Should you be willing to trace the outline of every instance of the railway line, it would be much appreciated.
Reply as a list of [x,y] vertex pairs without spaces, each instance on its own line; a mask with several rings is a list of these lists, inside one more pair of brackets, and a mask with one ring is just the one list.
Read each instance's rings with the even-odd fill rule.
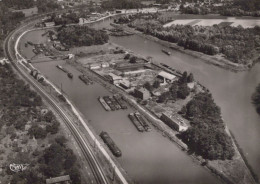
[[68,128],[75,139],[82,152],[84,157],[87,161],[88,162],[91,169],[94,177],[97,184],[107,184],[111,183],[108,179],[103,171],[101,166],[99,162],[95,156],[91,148],[89,143],[83,138],[80,132],[74,123],[69,116],[65,113],[63,109],[56,104],[55,101],[49,94],[45,93],[44,89],[41,87],[39,83],[34,80],[31,76],[22,69],[16,61],[17,59],[15,55],[16,53],[11,46],[11,42],[14,37],[13,36],[16,32],[20,30],[21,28],[19,29],[14,31],[9,34],[4,43],[4,52],[7,57],[10,61],[14,69],[29,83],[33,86],[36,91],[40,93],[40,94],[45,100],[53,109],[63,120]]

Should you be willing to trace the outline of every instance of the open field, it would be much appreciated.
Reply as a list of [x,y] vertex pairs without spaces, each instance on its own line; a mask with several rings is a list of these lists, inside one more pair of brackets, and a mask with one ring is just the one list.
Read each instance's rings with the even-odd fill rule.
[[229,22],[230,24],[230,26],[232,26],[236,27],[240,25],[245,28],[251,28],[256,26],[260,26],[260,20],[256,20],[252,19],[253,20],[241,19],[232,18],[229,18],[225,19],[181,19],[175,20],[171,22],[164,25],[164,27],[170,27],[170,26],[175,24],[176,26],[177,24],[184,25],[189,25],[193,26],[197,25],[202,26],[212,26],[215,24],[221,24],[224,22]]

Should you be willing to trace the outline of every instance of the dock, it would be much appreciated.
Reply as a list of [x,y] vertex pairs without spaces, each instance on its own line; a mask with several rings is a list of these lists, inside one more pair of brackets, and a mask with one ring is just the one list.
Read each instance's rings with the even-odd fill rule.
[[110,108],[102,97],[100,97],[98,98],[100,102],[106,111],[111,111],[111,108]]
[[135,116],[134,113],[130,113],[129,116],[130,119],[137,129],[138,131],[143,132],[145,131],[144,127],[142,126]]

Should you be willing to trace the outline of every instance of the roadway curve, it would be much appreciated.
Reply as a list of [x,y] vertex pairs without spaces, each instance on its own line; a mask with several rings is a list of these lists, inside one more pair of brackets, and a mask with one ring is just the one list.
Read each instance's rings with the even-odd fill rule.
[[[5,40],[4,45],[4,52],[7,58],[10,60],[13,67],[27,82],[31,84],[34,88],[46,101],[60,116],[64,121],[66,125],[75,139],[83,154],[85,158],[88,162],[95,178],[97,184],[108,184],[110,183],[108,179],[103,171],[101,166],[99,162],[95,156],[92,150],[88,141],[82,137],[78,128],[74,125],[73,121],[60,106],[58,106],[53,98],[47,93],[45,91],[39,83],[29,75],[29,73],[24,70],[22,65],[16,60],[25,60],[19,52],[17,48],[19,41],[23,34],[19,36],[15,43],[15,47],[13,48],[11,43],[15,37],[19,32],[22,29],[27,26],[23,26],[10,33]],[[97,140],[94,135],[86,124],[80,116],[79,117],[82,124],[86,129],[94,141],[95,141],[96,145],[108,160],[113,168],[115,169],[115,172],[123,184],[129,184],[124,177],[121,172],[101,144]],[[75,108],[73,108],[74,112],[75,114]],[[76,115],[80,115],[77,112]]]

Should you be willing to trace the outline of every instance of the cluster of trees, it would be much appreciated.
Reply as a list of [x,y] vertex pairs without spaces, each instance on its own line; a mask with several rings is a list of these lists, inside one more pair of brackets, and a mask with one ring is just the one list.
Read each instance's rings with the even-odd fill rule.
[[210,10],[207,8],[203,6],[197,7],[193,7],[187,6],[189,7],[183,7],[180,9],[181,13],[186,14],[197,14],[204,15],[208,14]]
[[256,88],[256,89],[253,95],[252,96],[252,102],[255,106],[257,113],[260,114],[260,83]]
[[30,8],[34,6],[34,0],[2,0],[2,3],[9,8],[20,9],[18,10],[22,9],[25,9]]
[[170,27],[165,28],[157,21],[153,20],[147,21],[143,19],[137,19],[127,25],[133,27],[140,31],[154,36],[160,39],[175,43],[188,49],[193,50],[204,53],[210,55],[220,54],[218,53],[224,54],[226,58],[235,63],[246,64],[244,65],[251,64],[253,59],[254,61],[258,54],[258,50],[260,46],[260,33],[258,25],[254,28],[244,28],[240,26],[236,27],[216,25],[212,26],[201,26],[179,25],[173,25]]
[[260,9],[260,1],[258,0],[235,0],[234,3],[234,5],[236,5],[240,7],[242,9],[246,11],[259,11]]
[[225,126],[221,116],[221,112],[219,107],[215,103],[213,99],[211,94],[205,92],[197,94],[186,106],[184,106],[180,113],[186,118],[191,119],[191,127],[187,131],[180,134],[180,138],[186,143],[191,151],[201,156],[206,159],[214,160],[219,159],[225,160],[226,159],[231,159],[234,155],[234,150],[231,138],[227,134],[225,130]]
[[58,38],[62,44],[72,47],[81,46],[101,45],[102,44],[107,43],[107,42],[109,38],[107,34],[106,33],[99,30],[96,30],[87,26],[71,26],[67,27],[62,27],[62,28],[58,30]]
[[40,13],[51,12],[56,10],[61,9],[61,6],[56,2],[52,0],[38,0],[37,2],[36,0],[36,5],[38,9],[39,14]]
[[103,1],[101,7],[106,10],[121,9],[135,9],[142,8],[142,3],[141,5],[140,1],[136,0],[110,0],[108,1]]
[[73,184],[80,184],[81,182],[81,177],[78,169],[76,164],[75,164],[77,159],[72,150],[66,147],[66,141],[65,137],[61,136],[56,138],[54,143],[49,147],[45,149],[41,158],[40,159],[40,168],[46,177],[56,177],[61,175],[61,173],[68,174],[69,174]]
[[74,12],[71,11],[67,13],[63,13],[61,16],[57,16],[55,13],[50,17],[51,18],[46,21],[49,22],[54,22],[56,26],[57,25],[62,25],[71,24],[75,24],[79,23],[79,17],[80,19],[79,15]]

